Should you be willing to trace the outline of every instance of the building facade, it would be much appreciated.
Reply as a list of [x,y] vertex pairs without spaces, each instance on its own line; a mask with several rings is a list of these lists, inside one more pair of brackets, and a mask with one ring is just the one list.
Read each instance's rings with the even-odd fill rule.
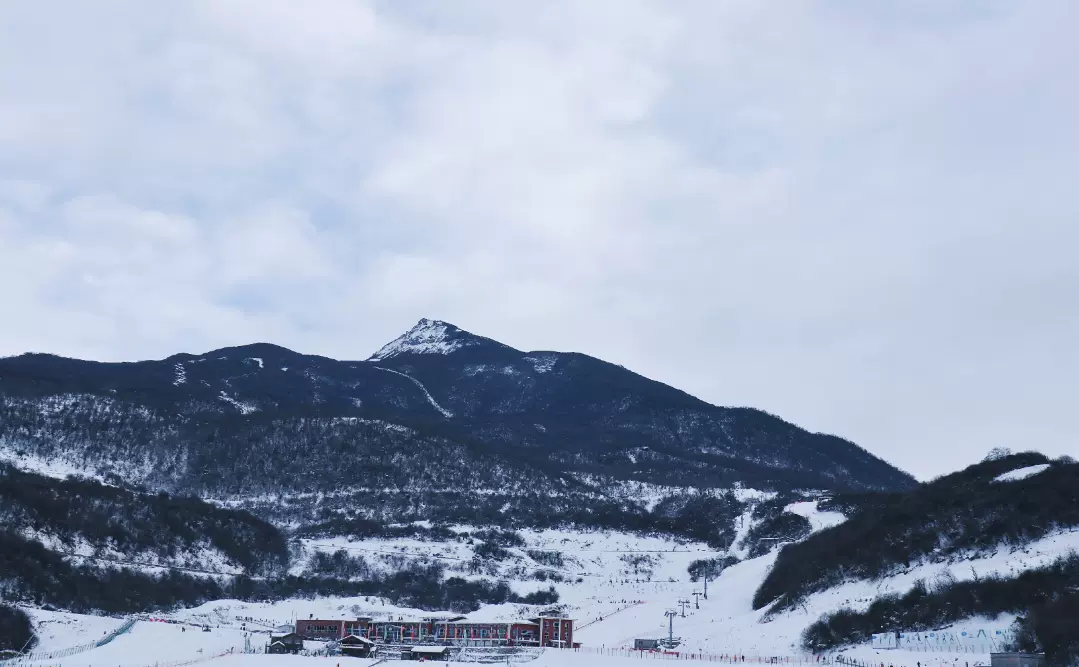
[[366,636],[367,627],[371,620],[370,618],[361,618],[353,620],[329,620],[309,619],[296,621],[296,633],[305,639],[316,641],[338,641],[350,635],[361,636]]
[[573,647],[573,620],[559,617],[543,617],[535,619],[500,622],[473,622],[457,617],[401,620],[374,620],[366,617],[353,620],[326,620],[312,619],[296,621],[296,633],[306,639],[320,641],[338,641],[350,635],[366,638],[382,644],[398,644],[425,643],[464,646],[514,646]]

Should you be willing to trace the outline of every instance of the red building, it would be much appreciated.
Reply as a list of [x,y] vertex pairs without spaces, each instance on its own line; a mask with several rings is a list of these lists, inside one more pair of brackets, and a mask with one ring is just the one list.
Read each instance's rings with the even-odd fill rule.
[[540,646],[567,648],[573,647],[573,620],[559,617],[542,617],[537,620],[540,630]]
[[368,618],[360,618],[355,620],[319,620],[315,619],[297,620],[295,632],[305,639],[317,641],[336,641],[350,635],[366,636],[367,629],[372,619]]
[[571,647],[573,643],[573,620],[559,617],[544,617],[528,620],[500,622],[478,622],[466,621],[463,617],[376,621],[369,618],[361,618],[354,620],[297,620],[296,633],[305,639],[320,641],[338,641],[349,635],[367,638],[379,643],[390,644],[428,643],[468,646],[522,646]]

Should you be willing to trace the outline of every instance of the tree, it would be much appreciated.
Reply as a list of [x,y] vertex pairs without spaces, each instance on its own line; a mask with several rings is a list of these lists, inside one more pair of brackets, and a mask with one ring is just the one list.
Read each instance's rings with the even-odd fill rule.
[[36,639],[30,618],[21,610],[17,608],[0,604],[0,652],[28,650],[36,643]]

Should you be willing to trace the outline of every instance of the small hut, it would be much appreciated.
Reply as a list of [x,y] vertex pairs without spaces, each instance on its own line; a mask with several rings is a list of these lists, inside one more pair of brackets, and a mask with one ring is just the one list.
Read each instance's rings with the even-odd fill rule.
[[277,636],[271,635],[267,652],[273,654],[297,654],[303,650],[303,638],[295,632]]
[[377,650],[375,643],[367,638],[355,635],[349,635],[342,639],[340,643],[340,651],[342,655],[360,658],[367,658],[372,656]]
[[409,651],[408,658],[415,661],[432,660],[447,660],[451,651],[451,647],[447,646],[414,646]]

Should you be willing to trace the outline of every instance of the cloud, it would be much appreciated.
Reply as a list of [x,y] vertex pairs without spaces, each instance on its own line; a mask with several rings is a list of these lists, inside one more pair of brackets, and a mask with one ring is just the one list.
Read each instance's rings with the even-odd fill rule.
[[1074,453],[1067,403],[1076,370],[1078,209],[1072,190],[1079,161],[1073,3],[787,4],[781,13],[755,2],[554,2],[528,8],[478,0],[445,5],[354,0],[100,3],[42,0],[0,6],[0,62],[15,64],[0,68],[0,280],[7,285],[0,353],[40,350],[103,359],[147,358],[263,339],[341,358],[364,358],[421,316],[440,317],[519,347],[579,350],[609,359],[718,403],[760,406],[810,428],[842,434],[923,476],[962,466],[995,445]]

